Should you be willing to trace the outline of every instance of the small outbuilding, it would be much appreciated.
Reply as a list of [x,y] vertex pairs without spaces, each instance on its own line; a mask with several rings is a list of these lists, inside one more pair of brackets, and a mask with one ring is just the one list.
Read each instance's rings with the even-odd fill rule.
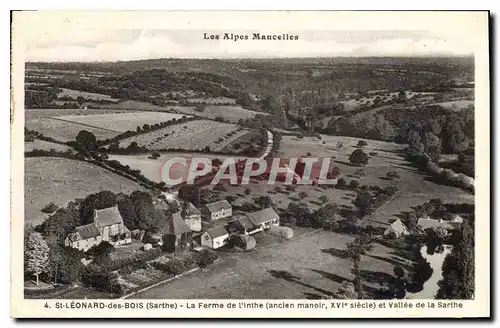
[[206,231],[201,235],[201,245],[212,249],[216,249],[226,245],[228,241],[230,236],[228,232],[225,228],[221,226],[217,226]]

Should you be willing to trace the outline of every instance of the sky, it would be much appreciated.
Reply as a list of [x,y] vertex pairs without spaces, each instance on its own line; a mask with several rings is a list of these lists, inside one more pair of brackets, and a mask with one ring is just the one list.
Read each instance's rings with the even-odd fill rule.
[[[110,61],[164,58],[260,58],[279,57],[392,56],[460,56],[473,54],[474,50],[469,41],[463,34],[439,33],[439,28],[432,31],[422,29],[431,27],[422,22],[421,29],[398,29],[383,27],[377,30],[349,29],[335,30],[322,28],[319,24],[300,30],[295,23],[278,28],[274,26],[261,28],[247,28],[231,29],[214,28],[211,24],[204,24],[212,28],[203,29],[198,26],[189,26],[181,28],[153,28],[149,26],[137,28],[138,23],[127,26],[112,26],[112,24],[91,24],[67,19],[54,24],[33,23],[39,28],[25,29],[23,36],[26,61],[43,61],[47,62],[72,61]],[[281,34],[297,35],[299,40],[287,41],[252,40],[252,33]],[[222,39],[224,32],[249,35],[249,40],[232,41]],[[208,35],[220,34],[221,40],[204,40],[204,33]]]

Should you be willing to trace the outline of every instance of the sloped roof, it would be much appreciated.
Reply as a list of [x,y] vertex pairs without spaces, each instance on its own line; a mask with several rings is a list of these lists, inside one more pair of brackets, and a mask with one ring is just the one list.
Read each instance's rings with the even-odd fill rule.
[[[96,237],[101,235],[99,230],[95,225],[94,223],[76,227],[75,230],[75,234],[78,234],[80,237],[80,239],[85,240],[91,238]],[[72,239],[73,242],[77,239]]]
[[407,229],[406,228],[405,225],[400,221],[402,220],[397,219],[397,220],[390,224],[390,229],[394,230],[395,231],[400,233]]
[[223,209],[228,210],[226,209],[231,209],[231,205],[230,204],[226,199],[219,201],[213,203],[205,204],[205,207],[212,213],[218,212],[222,210]]
[[258,211],[250,213],[247,213],[247,216],[254,225],[259,225],[270,220],[277,219],[279,219],[279,215],[277,214],[273,208],[270,207],[265,209]]
[[188,216],[195,215],[199,215],[201,213],[199,209],[194,206],[191,202],[187,202],[186,207],[186,215]]
[[223,227],[222,226],[218,226],[207,230],[206,232],[213,238],[215,238],[227,235],[229,234],[227,230]]
[[430,219],[422,218],[420,218],[416,224],[424,229],[435,228],[442,228],[449,229],[454,227],[452,223],[448,221],[442,221]]
[[163,234],[172,235],[180,235],[184,233],[191,232],[193,232],[192,231],[182,218],[181,215],[180,211],[175,213],[168,219],[166,221],[164,224],[160,225],[160,230]]
[[94,209],[94,222],[96,222],[97,223],[99,227],[103,227],[112,225],[120,223],[123,223],[123,220],[118,209],[118,208],[117,204],[113,207],[107,208],[99,210]]
[[254,228],[254,224],[252,222],[248,217],[244,216],[244,217],[239,218],[236,222],[242,226],[245,230],[252,229]]

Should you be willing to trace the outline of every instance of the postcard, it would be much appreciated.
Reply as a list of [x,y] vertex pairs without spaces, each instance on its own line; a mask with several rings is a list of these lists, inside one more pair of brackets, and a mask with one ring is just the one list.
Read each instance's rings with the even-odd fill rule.
[[12,14],[11,201],[11,317],[25,318],[490,318],[490,142],[489,11],[17,11]]

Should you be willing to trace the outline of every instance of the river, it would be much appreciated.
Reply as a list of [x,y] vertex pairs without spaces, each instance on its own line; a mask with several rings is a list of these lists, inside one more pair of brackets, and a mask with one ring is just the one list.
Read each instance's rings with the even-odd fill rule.
[[444,251],[441,253],[435,253],[432,255],[427,254],[427,246],[425,245],[421,247],[421,255],[429,262],[431,267],[433,270],[432,276],[424,283],[422,291],[415,293],[411,293],[407,292],[406,299],[434,299],[435,295],[438,290],[438,281],[442,279],[442,265],[445,258],[452,250],[452,246],[444,245]]

